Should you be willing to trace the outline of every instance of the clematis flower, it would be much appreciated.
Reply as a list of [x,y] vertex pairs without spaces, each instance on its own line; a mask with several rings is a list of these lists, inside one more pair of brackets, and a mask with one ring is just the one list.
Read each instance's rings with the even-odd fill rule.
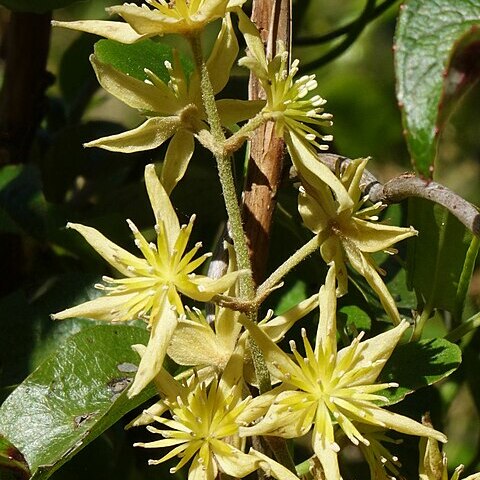
[[142,358],[133,384],[129,392],[131,396],[138,394],[161,369],[166,350],[178,322],[177,317],[185,312],[180,293],[201,302],[209,301],[215,295],[228,289],[236,280],[240,272],[231,272],[216,280],[193,273],[211,254],[207,253],[194,259],[202,244],[198,243],[190,250],[186,249],[196,216],[192,216],[188,224],[180,227],[177,217],[168,197],[157,176],[153,165],[147,165],[145,172],[145,179],[147,190],[156,221],[155,230],[157,234],[157,243],[148,243],[131,220],[126,220],[135,238],[135,243],[142,255],[140,258],[123,249],[109,240],[94,228],[77,224],[66,225],[79,232],[92,247],[112,266],[124,277],[118,279],[103,277],[104,283],[95,286],[106,294],[95,299],[52,315],[52,319],[59,320],[74,317],[83,317],[116,322],[142,318],[147,320],[151,333],[146,353]]
[[338,480],[340,475],[337,457],[339,447],[335,440],[335,427],[338,426],[352,443],[369,445],[367,438],[359,431],[354,422],[381,427],[412,435],[431,437],[445,443],[446,436],[409,418],[384,409],[377,405],[377,401],[387,401],[380,392],[386,388],[399,385],[394,383],[374,383],[408,325],[405,321],[392,329],[361,343],[363,333],[354,339],[350,345],[337,352],[335,269],[330,267],[325,283],[320,290],[320,317],[314,350],[311,346],[303,330],[302,335],[307,358],[302,358],[292,341],[291,346],[294,360],[270,340],[257,325],[246,319],[242,321],[263,352],[267,363],[273,375],[281,379],[284,384],[268,394],[276,393],[276,398],[261,420],[252,426],[240,428],[240,436],[261,435],[271,435],[292,438],[301,436],[312,430],[312,448],[324,468],[326,480]]
[[191,460],[188,476],[188,480],[214,480],[220,471],[234,478],[241,478],[260,468],[275,478],[282,480],[298,480],[296,476],[273,460],[251,449],[249,453],[245,453],[245,440],[238,436],[239,426],[252,418],[249,408],[251,397],[242,398],[242,375],[243,349],[239,348],[231,357],[221,377],[215,377],[209,384],[196,378],[193,383],[182,391],[171,382],[166,386],[165,382],[158,382],[161,390],[164,404],[170,412],[169,417],[153,415],[153,419],[163,427],[147,426],[151,433],[162,435],[163,439],[145,443],[137,443],[133,445],[150,449],[163,448],[171,448],[164,456],[156,460],[149,460],[150,465],[160,464],[176,456],[182,457],[180,461],[170,472],[174,474]]
[[327,264],[334,263],[338,282],[337,296],[346,294],[348,281],[346,266],[347,260],[356,271],[362,275],[377,294],[384,308],[394,323],[398,324],[400,319],[396,305],[380,275],[385,273],[375,263],[370,254],[381,251],[392,254],[397,252],[391,247],[397,242],[417,234],[413,228],[404,228],[378,223],[378,214],[386,207],[379,202],[372,206],[367,206],[368,197],[361,197],[360,180],[369,159],[357,159],[347,166],[340,178],[335,180],[326,172],[327,169],[298,137],[291,135],[286,139],[299,165],[299,172],[302,183],[299,196],[299,211],[306,226],[313,232],[318,235],[321,255]]
[[[99,82],[105,90],[129,106],[138,110],[146,116],[147,120],[139,126],[131,130],[102,138],[86,143],[85,147],[97,147],[116,152],[131,153],[153,149],[158,147],[171,138],[162,167],[161,181],[168,195],[184,175],[194,151],[194,137],[204,130],[208,129],[200,91],[200,83],[198,72],[193,72],[188,80],[178,54],[174,49],[173,54],[173,63],[164,62],[171,80],[166,84],[150,70],[145,69],[146,79],[142,81],[124,73],[107,64],[103,63],[93,54],[90,59]],[[211,79],[215,94],[222,90],[228,82],[230,71],[238,53],[238,45],[229,14],[223,20],[221,30],[207,62],[207,66]],[[224,125],[229,126],[252,116],[262,107],[263,102],[253,102],[231,99],[217,100],[217,107]]]
[[293,132],[321,150],[325,150],[329,147],[319,143],[317,139],[325,141],[331,141],[333,136],[321,134],[315,129],[320,126],[332,126],[332,115],[324,112],[323,106],[327,101],[318,95],[309,96],[310,92],[317,88],[317,82],[314,75],[305,75],[295,80],[298,71],[299,60],[295,60],[288,66],[288,54],[283,43],[278,44],[278,53],[269,62],[266,57],[264,46],[257,28],[242,11],[238,11],[239,21],[239,28],[245,38],[248,49],[248,55],[239,60],[239,64],[248,68],[258,79],[264,90],[266,98],[266,104],[261,113],[266,119],[275,121],[276,136],[283,137],[286,130]]
[[96,34],[123,43],[130,44],[146,38],[168,34],[178,34],[188,36],[197,34],[203,30],[207,24],[217,19],[225,17],[226,13],[234,8],[241,7],[246,0],[146,0],[141,6],[131,3],[106,8],[107,13],[120,15],[127,23],[111,21],[92,20],[69,22],[52,22],[54,25]]

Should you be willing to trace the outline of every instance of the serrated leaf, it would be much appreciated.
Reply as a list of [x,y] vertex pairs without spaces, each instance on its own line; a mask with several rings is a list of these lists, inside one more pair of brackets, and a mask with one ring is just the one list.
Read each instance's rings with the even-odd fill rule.
[[[172,52],[173,48],[171,46],[148,39],[132,44],[124,44],[111,40],[104,39],[99,41],[95,45],[95,55],[102,63],[106,63],[111,65],[118,70],[142,81],[146,79],[145,68],[149,69],[165,83],[169,81],[170,77],[164,63],[167,61],[172,62],[173,57]],[[187,78],[193,70],[193,64],[191,60],[184,55],[180,55],[180,59]]]
[[[478,58],[479,43],[475,31],[480,25],[480,0],[466,0],[459,2],[455,0],[410,0],[402,6],[396,31],[395,62],[397,81],[397,98],[402,111],[402,118],[407,141],[415,168],[423,176],[432,178],[438,137],[445,116],[446,104],[446,96],[457,98],[476,78],[480,69]],[[452,61],[454,51],[457,51],[456,61]],[[466,54],[471,61],[463,61]],[[472,68],[478,73],[472,75]]]
[[56,9],[65,7],[80,0],[0,0],[0,4],[14,11],[26,12],[30,12],[40,14]]
[[5,438],[0,435],[0,478],[3,480],[28,480],[30,477],[30,472],[27,464],[21,452]]
[[131,350],[131,345],[148,342],[148,332],[139,328],[123,325],[101,325],[86,329],[68,339],[64,346],[42,364],[9,396],[0,409],[0,432],[21,450],[33,474],[32,480],[45,480],[65,462],[129,411],[135,408],[154,394],[154,388],[148,388],[132,399],[128,399],[126,393],[134,374],[131,369],[125,369],[124,365],[135,365],[139,363],[138,355]]
[[381,393],[388,399],[387,406],[401,401],[407,395],[423,387],[431,385],[448,376],[460,366],[462,360],[460,348],[455,344],[441,338],[427,339],[402,345],[397,347],[383,369],[380,376],[379,381],[384,382],[395,382],[399,384],[399,388],[391,388]]
[[459,314],[458,309],[459,283],[471,239],[471,234],[459,221],[444,208],[422,199],[410,199],[409,204],[409,221],[420,234],[410,241],[407,258],[409,279],[409,284],[414,288],[420,303],[427,305],[430,309],[438,308],[450,311],[456,318]]

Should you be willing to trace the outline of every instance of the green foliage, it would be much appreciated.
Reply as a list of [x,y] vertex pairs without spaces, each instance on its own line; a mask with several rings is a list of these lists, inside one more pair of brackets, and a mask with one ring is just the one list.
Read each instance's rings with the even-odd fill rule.
[[[480,25],[480,1],[476,0],[461,1],[449,0],[432,1],[410,0],[402,6],[397,27],[395,43],[395,61],[398,84],[397,96],[402,112],[402,116],[408,145],[416,171],[427,178],[433,178],[434,167],[439,135],[449,108],[447,100],[455,99],[478,78],[478,66],[475,59],[478,54],[478,41],[476,30]],[[451,61],[454,53],[463,59],[459,62]],[[462,51],[456,52],[457,47]]]
[[12,393],[0,408],[0,432],[17,445],[25,457],[35,480],[45,480],[66,461],[119,419],[153,395],[153,389],[147,389],[140,395],[131,400],[126,397],[126,390],[132,380],[139,357],[130,349],[131,344],[146,343],[148,335],[145,330],[129,326],[107,326],[93,326],[70,338],[57,353],[49,358]]
[[[95,54],[101,62],[109,64],[118,70],[142,81],[146,78],[144,70],[149,69],[162,80],[167,83],[169,79],[169,75],[164,63],[167,61],[172,62],[172,47],[166,44],[153,41],[154,40],[145,40],[134,44],[128,45],[110,40],[100,40],[95,45]],[[188,76],[193,70],[193,65],[191,60],[185,55],[181,55],[181,61],[184,69]]]
[[409,244],[408,271],[410,276],[409,281],[415,290],[421,305],[427,305],[427,309],[438,308],[450,311],[458,320],[461,315],[461,308],[464,303],[466,291],[459,286],[461,276],[464,269],[464,263],[471,239],[471,235],[459,221],[444,208],[422,199],[410,199],[409,219],[412,225],[419,231],[419,235]]
[[438,338],[434,339],[426,339],[415,342],[407,343],[398,347],[388,361],[382,371],[381,377],[384,382],[396,382],[401,386],[387,390],[383,393],[388,400],[387,404],[391,405],[400,401],[407,395],[419,389],[435,383],[448,376],[460,366],[462,359],[461,351],[458,346],[444,339]]

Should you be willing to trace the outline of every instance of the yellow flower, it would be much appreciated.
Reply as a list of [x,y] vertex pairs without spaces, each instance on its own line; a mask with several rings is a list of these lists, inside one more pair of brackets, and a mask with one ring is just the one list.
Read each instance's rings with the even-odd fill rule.
[[298,71],[299,60],[295,60],[288,67],[288,54],[283,43],[278,43],[278,52],[272,60],[267,61],[263,44],[258,31],[255,26],[242,11],[238,11],[239,21],[239,27],[245,38],[248,48],[248,55],[240,60],[239,64],[249,68],[259,80],[265,92],[266,98],[266,105],[261,112],[267,120],[275,120],[276,134],[283,138],[285,130],[294,132],[321,150],[328,149],[328,146],[318,143],[317,138],[327,142],[332,140],[332,135],[321,135],[315,128],[319,126],[331,126],[332,115],[324,112],[323,106],[326,102],[319,94],[308,97],[310,93],[317,88],[317,82],[314,75],[305,75],[295,80]]
[[[150,70],[145,69],[146,79],[142,81],[117,70],[110,65],[101,62],[95,55],[91,55],[91,61],[99,82],[105,90],[129,106],[138,110],[147,117],[146,121],[132,130],[105,137],[86,143],[85,147],[97,147],[112,151],[131,153],[153,149],[158,147],[171,138],[162,167],[161,181],[168,195],[184,175],[194,151],[194,137],[207,128],[206,117],[202,102],[198,72],[193,72],[191,76],[187,79],[178,54],[174,49],[173,56],[173,63],[165,62],[170,79],[167,85]],[[238,45],[229,14],[223,21],[221,30],[207,62],[207,66],[211,79],[215,94],[221,91],[228,82],[231,68],[238,54]],[[252,102],[230,99],[217,100],[217,106],[223,124],[229,126],[252,116],[261,108],[264,102]]]
[[195,35],[203,30],[208,23],[225,16],[227,12],[242,5],[246,0],[147,0],[141,6],[131,3],[110,7],[105,10],[111,14],[118,14],[128,23],[109,21],[93,20],[70,22],[51,22],[55,25],[96,34],[123,43],[134,43],[142,39],[167,34]]
[[145,182],[156,221],[155,230],[157,234],[157,243],[149,243],[130,220],[127,220],[135,238],[135,244],[140,249],[143,258],[139,258],[110,241],[99,232],[91,227],[70,223],[68,227],[78,231],[99,254],[124,277],[117,279],[103,277],[104,283],[95,286],[106,294],[96,299],[51,315],[56,320],[74,317],[85,317],[116,322],[142,318],[146,319],[151,329],[151,334],[146,353],[142,358],[135,380],[130,390],[131,397],[138,393],[148,384],[161,368],[167,347],[177,323],[177,316],[185,313],[180,293],[202,302],[209,301],[215,295],[228,289],[235,281],[240,272],[231,272],[217,280],[201,275],[197,275],[193,272],[212,254],[207,254],[194,258],[201,246],[198,242],[191,250],[186,251],[195,216],[191,218],[188,224],[180,227],[178,219],[167,195],[157,176],[153,165],[148,165],[145,170]]
[[368,446],[368,442],[353,422],[377,426],[408,434],[431,437],[443,442],[447,440],[443,434],[406,417],[393,413],[378,406],[377,402],[386,400],[379,392],[389,387],[399,386],[393,383],[374,383],[408,325],[405,321],[391,330],[361,343],[362,333],[348,346],[337,352],[335,273],[332,266],[328,272],[325,285],[320,289],[320,317],[314,350],[306,337],[305,330],[302,334],[307,358],[302,358],[292,341],[291,346],[295,361],[277,346],[254,324],[246,319],[242,321],[263,352],[272,374],[282,380],[284,384],[266,395],[276,394],[274,401],[261,420],[253,426],[240,428],[240,435],[270,435],[292,438],[302,436],[313,428],[312,439],[313,450],[323,466],[327,480],[338,480],[340,476],[337,457],[339,447],[335,440],[335,424],[355,444],[363,443]]
[[385,206],[380,203],[370,206],[366,206],[369,197],[364,197],[360,188],[360,180],[369,159],[357,159],[348,166],[338,180],[331,171],[316,158],[315,154],[297,136],[289,135],[286,140],[302,181],[299,198],[299,211],[306,226],[318,235],[321,254],[326,263],[335,265],[338,283],[337,296],[346,294],[348,281],[346,266],[347,260],[354,269],[364,277],[378,296],[384,308],[394,323],[399,324],[400,318],[395,303],[379,274],[384,272],[376,266],[371,254],[380,251],[391,253],[397,252],[391,247],[397,242],[417,234],[413,228],[404,228],[378,223],[378,215]]
[[283,480],[298,480],[296,476],[274,461],[253,450],[244,454],[245,440],[238,436],[239,426],[252,418],[249,409],[250,397],[242,399],[243,382],[242,377],[243,349],[239,348],[231,357],[220,379],[216,377],[209,384],[196,378],[191,385],[183,387],[183,392],[179,392],[179,388],[165,387],[166,382],[157,382],[162,391],[163,403],[170,412],[169,418],[153,414],[153,419],[164,427],[160,429],[153,426],[146,427],[150,432],[161,435],[163,439],[134,445],[146,448],[172,448],[159,460],[149,460],[149,464],[154,465],[162,463],[176,456],[182,457],[180,461],[170,472],[175,473],[191,460],[188,476],[188,480],[214,480],[220,471],[234,478],[242,478],[260,467],[276,478]]

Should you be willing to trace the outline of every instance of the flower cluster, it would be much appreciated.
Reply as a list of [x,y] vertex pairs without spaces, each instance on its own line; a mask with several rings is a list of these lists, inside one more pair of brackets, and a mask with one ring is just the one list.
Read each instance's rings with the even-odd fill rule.
[[[291,439],[311,433],[311,457],[326,480],[340,480],[339,451],[350,442],[363,452],[373,479],[386,479],[399,474],[401,461],[387,450],[390,431],[426,438],[424,457],[432,455],[437,441],[446,442],[445,435],[429,426],[388,410],[386,390],[400,385],[377,380],[410,325],[400,317],[394,301],[380,275],[382,271],[371,256],[376,252],[396,253],[392,245],[417,233],[413,229],[388,225],[378,220],[384,205],[371,203],[362,191],[362,179],[368,159],[356,159],[336,174],[320,161],[318,154],[333,137],[319,130],[332,125],[332,115],[323,111],[324,99],[314,92],[318,85],[314,75],[297,77],[299,61],[289,62],[288,51],[279,43],[275,57],[268,59],[258,30],[241,9],[244,0],[147,0],[144,5],[126,4],[109,8],[110,13],[118,14],[125,22],[99,21],[55,23],[60,26],[93,33],[125,43],[174,33],[185,36],[192,46],[195,68],[188,76],[176,51],[165,65],[169,78],[166,82],[146,68],[143,82],[92,55],[91,62],[103,89],[147,117],[136,129],[87,142],[86,146],[127,153],[153,149],[171,139],[159,175],[154,165],[146,165],[145,183],[155,219],[154,232],[142,233],[131,220],[126,220],[141,255],[137,256],[113,243],[92,227],[69,223],[119,274],[116,278],[105,276],[97,286],[103,296],[52,315],[56,320],[80,316],[114,322],[144,319],[151,334],[147,345],[133,345],[140,357],[139,367],[128,395],[135,396],[153,381],[160,398],[132,422],[130,426],[147,425],[148,430],[161,438],[135,445],[155,451],[149,464],[157,465],[179,456],[179,463],[171,469],[172,475],[188,464],[188,480],[214,480],[221,474],[240,479],[258,470],[280,480],[297,480],[287,448],[271,442],[268,447],[250,437],[277,437]],[[283,138],[300,181],[298,208],[304,224],[314,235],[303,257],[298,252],[292,256],[300,261],[317,249],[328,267],[326,278],[313,294],[276,317],[271,311],[257,324],[262,288],[255,290],[245,255],[246,248],[229,157],[260,124],[275,121],[275,134]],[[202,244],[189,245],[195,217],[181,226],[169,196],[184,175],[194,151],[195,139],[211,150],[217,161],[234,244],[225,246],[229,253],[225,271],[215,279],[197,272],[211,254],[196,256]],[[342,336],[343,348],[338,347],[337,298],[347,293],[349,266],[362,275],[380,300],[395,326],[365,340],[365,332]],[[257,77],[265,93],[265,102],[215,98],[225,87],[240,50],[231,16],[236,15],[248,52],[238,63]],[[291,339],[289,355],[279,346],[293,325],[318,310],[318,324],[312,342],[308,323],[301,331],[304,358]],[[223,23],[210,55],[204,60],[200,42],[201,31],[215,19]],[[162,366],[167,355],[183,369],[175,378]],[[272,286],[293,267],[288,261],[269,278]],[[211,321],[199,305],[187,305],[191,302],[209,303]],[[430,479],[425,459],[419,477]]]

